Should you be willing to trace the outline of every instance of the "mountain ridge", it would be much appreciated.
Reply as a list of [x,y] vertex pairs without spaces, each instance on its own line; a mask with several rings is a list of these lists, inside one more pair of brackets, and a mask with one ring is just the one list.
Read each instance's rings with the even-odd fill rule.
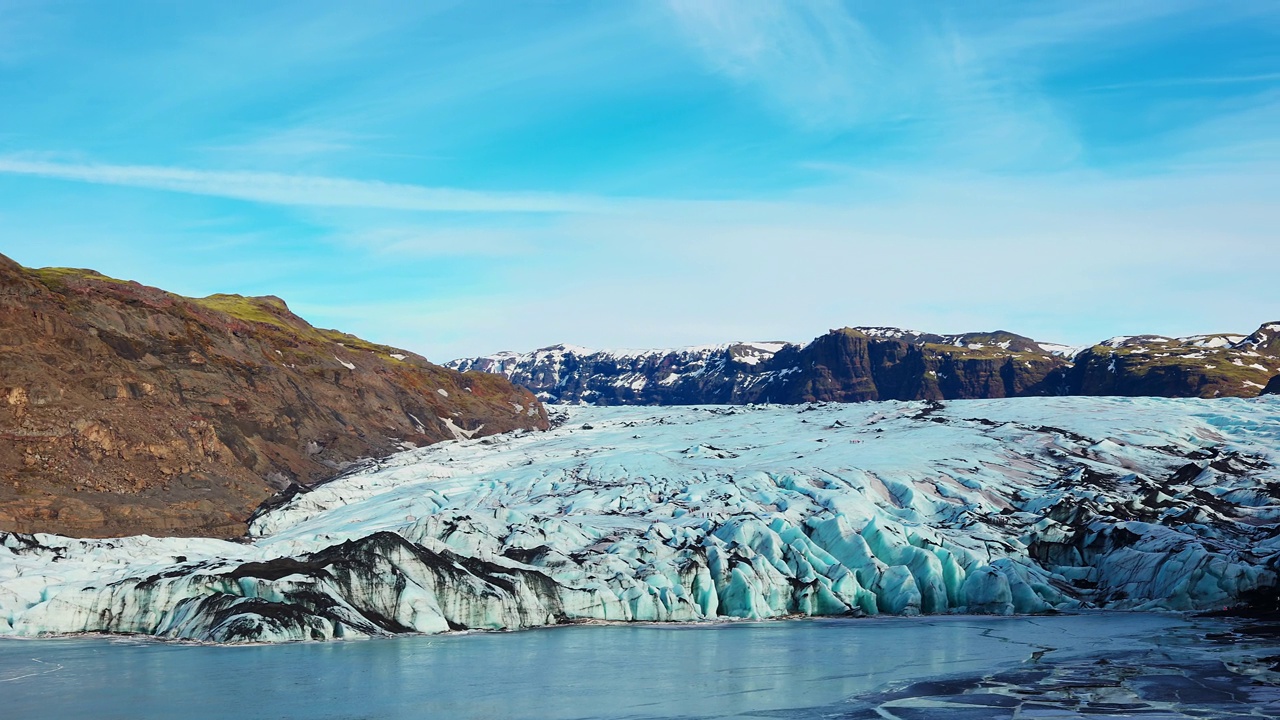
[[448,367],[499,374],[529,389],[545,402],[605,404],[735,404],[755,402],[785,402],[994,398],[1042,395],[1107,395],[1177,397],[1249,397],[1258,395],[1280,368],[1280,322],[1270,322],[1249,334],[1219,333],[1176,338],[1155,335],[1117,336],[1090,346],[1075,347],[1043,342],[1005,330],[945,335],[890,327],[850,327],[835,329],[806,343],[744,342],[662,349],[609,351],[559,344],[524,353],[507,352],[450,361]]

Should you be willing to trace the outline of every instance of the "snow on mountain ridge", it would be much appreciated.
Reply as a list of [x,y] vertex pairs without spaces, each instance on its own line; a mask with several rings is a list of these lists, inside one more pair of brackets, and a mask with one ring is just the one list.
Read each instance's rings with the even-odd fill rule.
[[585,395],[597,397],[602,389],[632,395],[643,392],[651,384],[667,389],[683,380],[691,380],[718,373],[735,377],[745,388],[760,382],[760,377],[747,377],[742,374],[770,360],[780,351],[793,345],[784,341],[726,343],[674,348],[596,350],[574,346],[556,345],[521,354],[505,352],[483,357],[451,361],[447,366],[461,371],[474,370],[499,373],[519,384],[531,387],[543,402],[564,402],[566,390],[575,398]]
[[461,358],[450,361],[445,365],[453,367],[478,360],[504,360],[510,358],[546,357],[570,355],[583,356],[601,356],[619,359],[630,359],[650,357],[703,355],[722,351],[739,346],[754,348],[762,352],[775,353],[782,348],[793,343],[783,342],[733,342],[661,348],[629,348],[595,349],[565,344],[558,344],[522,353],[513,351],[500,351],[489,355],[472,358]]
[[[650,348],[628,348],[596,349],[567,344],[558,344],[525,352],[501,351],[487,355],[468,358],[460,358],[444,363],[447,367],[469,369],[481,361],[499,362],[514,359],[532,359],[572,355],[580,357],[597,356],[618,359],[631,359],[651,357],[708,355],[734,348],[754,348],[764,355],[772,355],[789,346],[802,348],[809,344],[786,341],[739,341],[712,344]],[[939,343],[963,347],[981,348],[986,345],[965,342],[964,338],[977,333],[942,336],[894,327],[857,326],[849,328],[874,338],[903,340],[915,343],[924,338],[936,339]],[[1048,354],[1061,354],[1065,351],[1077,351],[1079,347],[1050,343],[1036,343]],[[1009,340],[991,346],[1009,349]]]
[[1088,347],[1086,346],[1070,346],[1052,343],[1038,343],[1041,350],[1050,355],[1064,358],[1070,360]]
[[[449,367],[469,367],[480,360],[499,361],[537,356],[564,355],[588,356],[597,355],[622,359],[675,355],[703,355],[723,351],[736,346],[756,348],[767,354],[775,354],[787,346],[803,347],[808,344],[785,341],[743,341],[699,345],[652,348],[629,348],[595,349],[569,344],[558,344],[526,352],[502,351],[483,356],[455,359],[445,364]],[[1228,333],[1204,334],[1181,337],[1154,335],[1115,336],[1102,341],[1096,345],[1114,348],[1151,343],[1175,343],[1207,348],[1240,348],[1262,344],[1273,338],[1280,338],[1280,322],[1264,324],[1251,335]],[[989,333],[970,333],[939,335],[908,329],[886,326],[856,326],[849,328],[872,338],[904,340],[910,342],[919,342],[924,338],[932,338],[943,344],[965,347],[982,348],[987,344],[965,342],[966,337]],[[1069,358],[1090,347],[1031,341],[1046,353]],[[1008,350],[1009,341],[991,345]]]
[[450,362],[454,369],[496,372],[536,393],[544,402],[601,404],[666,405],[717,403],[956,399],[1050,395],[1142,395],[1176,397],[1254,396],[1269,380],[1272,368],[1280,373],[1280,331],[1280,323],[1268,323],[1250,335],[1222,333],[1173,338],[1159,335],[1118,336],[1090,346],[1076,347],[1041,342],[1006,331],[938,335],[896,328],[867,326],[836,329],[807,343],[729,343],[681,348],[600,351],[556,346],[518,355],[509,353]]
[[918,331],[893,327],[881,326],[857,326],[852,328],[870,337],[893,339],[915,338],[920,337],[926,334]]

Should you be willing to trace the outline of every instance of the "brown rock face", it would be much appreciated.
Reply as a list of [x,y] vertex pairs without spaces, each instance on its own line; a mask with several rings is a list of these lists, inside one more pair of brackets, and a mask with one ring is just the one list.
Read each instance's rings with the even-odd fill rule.
[[449,371],[414,354],[312,326],[289,311],[282,299],[218,295],[196,300],[84,270],[26,269],[0,254],[0,530],[106,536],[131,534],[237,536],[256,505],[291,483],[309,484],[334,474],[351,461],[452,438],[547,427],[546,411],[530,393],[495,375]]
[[945,340],[939,336],[913,336],[898,338],[876,338],[852,327],[829,332],[800,350],[779,352],[774,363],[793,366],[797,370],[772,389],[772,400],[785,402],[947,399],[1016,397],[1053,394],[1062,369],[1070,364],[1063,359],[1046,353],[1027,338],[1003,332],[959,336]]

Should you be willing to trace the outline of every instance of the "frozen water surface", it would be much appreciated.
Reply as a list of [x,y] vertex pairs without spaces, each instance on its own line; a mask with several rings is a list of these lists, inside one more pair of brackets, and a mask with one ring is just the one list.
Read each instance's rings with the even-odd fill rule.
[[227,646],[193,645],[103,637],[0,641],[0,690],[5,718],[527,718],[901,718],[1215,718],[1276,717],[1280,712],[1280,693],[1272,683],[1275,640],[1236,632],[1224,621],[1151,613],[1096,613],[1032,617],[964,616],[806,620],[760,623],[576,626],[519,632],[406,637],[349,642]]

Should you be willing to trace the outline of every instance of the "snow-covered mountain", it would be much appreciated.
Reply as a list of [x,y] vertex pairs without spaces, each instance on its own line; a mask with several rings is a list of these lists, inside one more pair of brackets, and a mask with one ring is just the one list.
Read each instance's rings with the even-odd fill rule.
[[541,400],[555,402],[598,402],[602,404],[659,404],[738,403],[768,400],[768,389],[790,373],[774,369],[776,356],[783,351],[793,355],[799,348],[786,342],[755,342],[699,346],[673,349],[598,351],[571,345],[558,345],[522,354],[506,352],[485,357],[452,361],[445,366],[462,371],[474,370],[502,375],[521,385],[535,390]]
[[1084,607],[1185,610],[1223,606],[1256,587],[1275,586],[1280,543],[1280,398],[1215,400],[1066,398],[737,407],[570,408],[557,429],[448,442],[401,453],[275,503],[252,521],[252,543],[170,538],[78,540],[48,535],[0,534],[0,633],[10,635],[102,631],[221,641],[312,639],[467,629],[509,629],[588,620],[689,621],[808,614],[1018,613]]
[[806,344],[778,342],[728,344],[641,351],[601,351],[563,344],[526,353],[506,353],[450,361],[449,368],[499,374],[533,391],[545,402],[649,405],[837,401],[992,398],[1039,395],[1112,395],[1182,397],[1256,396],[1273,376],[1280,375],[1280,323],[1269,323],[1250,335],[1217,334],[1180,338],[1145,336],[1115,338],[1091,347],[1076,348],[1037,341],[1005,331],[943,335],[886,327],[860,327],[835,330]]

